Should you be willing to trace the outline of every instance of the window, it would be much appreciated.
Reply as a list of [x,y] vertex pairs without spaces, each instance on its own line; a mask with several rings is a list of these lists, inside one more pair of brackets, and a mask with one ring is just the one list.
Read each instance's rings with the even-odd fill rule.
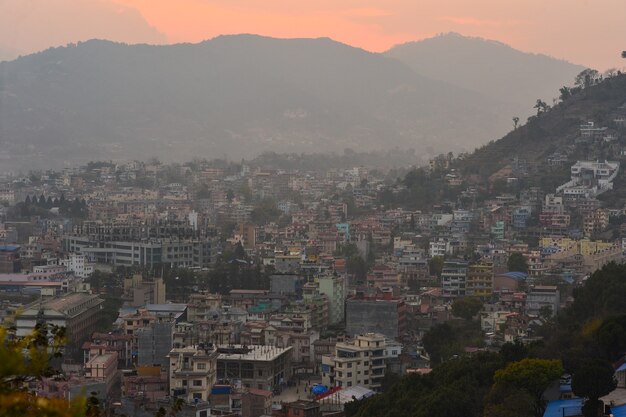
[[197,365],[197,369],[201,370],[205,370],[206,368],[206,364],[204,363],[198,363]]
[[348,378],[351,378],[352,376],[352,372],[348,372],[347,375]]
[[353,363],[352,365],[352,363],[348,363],[347,366],[348,368],[352,368]]
[[352,382],[348,381],[347,384],[348,387],[351,387],[352,386]]
[[369,366],[369,361],[365,361],[364,364],[364,366]]
[[369,384],[369,380],[364,380],[363,383],[365,385]]
[[263,371],[262,370],[258,370],[258,376],[261,377],[263,376]]
[[193,380],[193,386],[196,387],[201,387],[202,385],[202,380]]

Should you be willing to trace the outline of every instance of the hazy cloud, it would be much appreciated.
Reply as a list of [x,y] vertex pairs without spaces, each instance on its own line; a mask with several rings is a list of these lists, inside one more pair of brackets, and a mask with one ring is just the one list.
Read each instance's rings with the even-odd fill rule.
[[13,58],[18,54],[31,53],[54,46],[96,38],[131,43],[146,43],[159,44],[168,42],[166,35],[149,25],[138,10],[108,1],[95,0],[0,0],[0,38],[3,42],[0,46],[0,58]]

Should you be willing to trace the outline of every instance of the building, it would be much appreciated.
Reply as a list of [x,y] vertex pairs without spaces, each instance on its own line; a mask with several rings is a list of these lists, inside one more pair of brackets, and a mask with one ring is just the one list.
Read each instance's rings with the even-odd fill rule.
[[556,191],[567,197],[574,198],[593,198],[604,192],[613,188],[613,181],[619,172],[620,162],[598,161],[577,161],[571,168],[571,179],[566,183],[558,187]]
[[493,269],[493,263],[489,262],[483,262],[470,265],[467,270],[466,289],[466,295],[484,298],[490,297],[492,292],[494,270]]
[[66,259],[60,259],[59,264],[65,266],[67,270],[74,273],[78,277],[83,278],[87,278],[93,273],[94,269],[94,265],[88,262],[86,255],[70,254]]
[[21,337],[30,334],[38,322],[44,322],[48,324],[66,328],[66,350],[70,357],[78,357],[82,356],[81,348],[84,342],[89,339],[92,333],[97,330],[96,325],[101,316],[102,305],[104,301],[97,296],[84,293],[71,293],[64,296],[35,302],[29,305],[20,313],[16,317],[16,336]]
[[320,295],[325,295],[328,299],[329,306],[328,311],[329,324],[332,325],[344,322],[345,312],[346,281],[344,276],[336,275],[324,275],[316,278],[318,285],[318,290]]
[[20,246],[10,245],[4,245],[0,247],[0,274],[5,274],[16,273],[21,271],[20,253]]
[[167,356],[171,351],[173,343],[173,333],[174,323],[167,321],[152,323],[142,328],[138,329],[135,333],[137,340],[137,365],[159,365],[163,367],[167,367]]
[[353,336],[364,333],[380,333],[389,338],[393,339],[401,337],[405,334],[406,328],[406,305],[403,299],[394,297],[389,291],[371,296],[366,296],[362,294],[358,294],[346,300],[346,335]]
[[190,402],[197,401],[207,401],[212,388],[216,383],[216,374],[218,353],[213,345],[197,345],[181,348],[176,348],[171,350],[167,357],[169,360],[169,379],[170,395],[173,397],[183,398]]
[[273,394],[271,391],[249,388],[246,393],[242,395],[241,402],[241,417],[256,417],[266,415],[271,415],[272,409],[272,402]]
[[353,341],[336,343],[334,355],[322,356],[322,384],[329,386],[335,386],[345,388],[361,386],[377,391],[381,391],[381,384],[384,377],[387,365],[386,344],[384,335],[373,333],[358,335]]
[[281,348],[272,346],[262,345],[245,346],[241,345],[218,346],[217,377],[219,381],[241,381],[242,387],[271,391],[285,383],[292,377],[292,346]]
[[286,403],[282,404],[281,409],[273,412],[272,415],[276,417],[322,417],[322,414],[320,410],[320,403],[313,401],[299,400],[294,402]]
[[560,294],[558,288],[555,286],[540,286],[538,285],[531,288],[528,292],[526,300],[526,314],[537,316],[545,309],[549,308],[552,316],[556,315],[558,313],[560,302]]
[[444,262],[441,275],[441,280],[442,296],[444,297],[451,298],[462,297],[466,295],[466,284],[468,267],[468,263],[460,260],[450,260]]

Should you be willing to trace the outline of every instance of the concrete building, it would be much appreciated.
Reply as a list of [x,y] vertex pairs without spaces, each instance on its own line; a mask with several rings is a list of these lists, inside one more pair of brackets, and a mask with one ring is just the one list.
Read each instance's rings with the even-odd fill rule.
[[2,245],[0,248],[0,273],[5,274],[16,273],[21,271],[20,253],[20,246],[10,245]]
[[84,293],[71,293],[64,296],[35,302],[25,307],[23,311],[16,316],[16,336],[21,337],[30,334],[38,322],[42,321],[48,324],[66,328],[66,351],[70,357],[81,358],[82,354],[81,349],[83,342],[89,339],[92,333],[97,330],[96,325],[101,316],[102,305],[104,301],[97,296]]
[[367,296],[359,294],[346,300],[346,335],[353,336],[364,333],[380,333],[389,338],[393,339],[398,338],[403,336],[406,330],[406,305],[403,299],[399,298],[394,298],[390,292],[380,293],[374,296]]
[[167,357],[169,360],[169,376],[170,396],[182,398],[190,402],[197,401],[207,401],[212,388],[216,382],[216,374],[218,353],[213,345],[207,346],[198,345],[181,348],[172,349]]
[[441,275],[441,280],[442,296],[444,297],[451,298],[462,297],[466,295],[466,284],[468,264],[464,261],[458,260],[450,260],[444,262],[444,263]]
[[292,374],[292,347],[279,348],[273,346],[255,345],[251,346],[231,345],[229,346],[222,346],[218,348],[219,355],[217,361],[217,376],[220,381],[241,381],[242,387],[272,391],[289,380]]
[[152,239],[144,241],[106,241],[98,240],[93,236],[77,236],[71,235],[63,237],[63,248],[67,251],[86,255],[91,261],[104,264],[110,264],[116,266],[138,266],[154,268],[162,264],[167,264],[173,268],[192,267],[211,267],[215,258],[213,239],[179,239],[169,238]]
[[466,285],[466,295],[471,296],[486,298],[490,296],[492,292],[494,271],[493,268],[493,263],[489,262],[480,262],[482,263],[473,264],[468,267]]
[[304,282],[304,278],[295,274],[274,274],[270,276],[270,292],[274,294],[279,294],[297,298],[302,298],[302,293]]
[[353,341],[336,343],[334,355],[322,356],[322,384],[329,386],[336,386],[346,388],[357,386],[362,386],[377,391],[381,391],[381,384],[387,367],[386,344],[384,335],[373,333],[358,335]]
[[137,365],[159,365],[163,367],[167,367],[167,356],[171,351],[173,344],[173,335],[174,323],[166,321],[151,324],[136,331],[137,345]]
[[344,276],[336,275],[325,275],[315,278],[319,286],[318,288],[319,294],[324,295],[328,298],[329,308],[329,324],[337,324],[343,322],[345,317],[346,280]]
[[538,316],[544,308],[549,308],[553,316],[557,314],[559,310],[560,300],[560,292],[556,286],[540,286],[538,285],[531,288],[528,292],[526,299],[526,304],[525,308],[526,314]]
[[59,260],[59,264],[65,266],[67,270],[72,272],[78,277],[83,278],[87,278],[93,273],[94,269],[94,265],[90,263],[85,255],[71,254],[67,258]]

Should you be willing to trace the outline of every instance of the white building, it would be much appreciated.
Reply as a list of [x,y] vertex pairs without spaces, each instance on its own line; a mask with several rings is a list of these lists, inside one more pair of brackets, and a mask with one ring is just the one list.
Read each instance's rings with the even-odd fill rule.
[[88,262],[86,255],[72,254],[67,258],[59,260],[61,266],[62,265],[65,266],[67,270],[73,272],[75,276],[82,278],[87,278],[93,273],[94,269],[94,265]]
[[567,196],[583,197],[590,198],[598,195],[613,188],[613,181],[619,172],[620,162],[600,161],[577,161],[571,168],[571,180],[557,188],[557,192]]
[[[381,388],[381,383],[386,371],[388,356],[385,335],[374,333],[359,334],[354,341],[337,343],[335,349],[335,354],[322,356],[322,384],[329,386],[348,387],[362,386],[379,392]],[[398,347],[394,348],[399,351]]]

